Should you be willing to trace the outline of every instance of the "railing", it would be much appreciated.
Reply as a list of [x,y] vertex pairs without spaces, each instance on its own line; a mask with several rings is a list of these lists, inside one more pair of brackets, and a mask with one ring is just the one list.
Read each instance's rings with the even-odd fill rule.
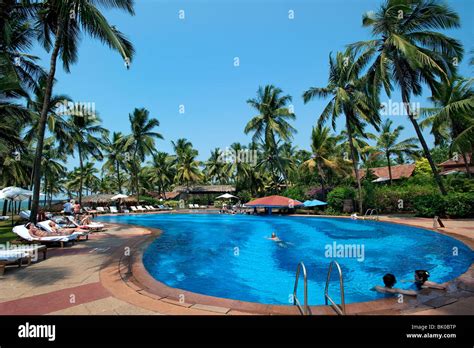
[[[367,217],[368,219],[377,220],[378,222],[379,218],[378,211],[376,208],[370,209],[371,208],[367,209],[363,217],[364,221]],[[374,211],[376,215],[374,217]]]
[[[340,315],[345,315],[345,307],[344,288],[342,272],[341,268],[338,262],[336,261],[332,261],[329,266],[326,284],[325,289],[325,303],[327,306],[329,301],[331,305],[336,312]],[[341,298],[341,302],[342,303],[338,304],[328,295],[330,276],[331,276],[332,268],[334,264],[335,264],[338,270],[340,286]]]
[[[308,304],[307,285],[307,274],[306,269],[303,262],[300,262],[297,266],[295,283],[294,287],[293,296],[293,304],[297,306],[301,313],[301,314],[305,315],[309,315],[310,313]],[[303,273],[304,289],[304,305],[302,306],[297,296],[298,284],[300,273],[301,269]]]

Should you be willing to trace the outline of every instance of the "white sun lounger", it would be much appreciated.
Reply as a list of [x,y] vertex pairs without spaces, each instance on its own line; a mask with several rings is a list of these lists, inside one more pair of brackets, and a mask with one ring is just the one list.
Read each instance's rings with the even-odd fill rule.
[[[50,224],[51,220],[48,220],[44,221],[37,223],[37,227],[38,226],[46,231],[50,233],[52,233],[54,232],[50,226],[49,227],[49,222]],[[86,237],[87,240],[89,232],[73,232],[72,235],[76,234],[77,238],[84,236],[82,237]],[[73,220],[71,221],[70,219],[71,223]]]
[[25,225],[21,225],[13,227],[13,232],[17,235],[22,239],[32,242],[51,243],[60,243],[63,248],[64,243],[76,241],[79,236],[74,233],[70,235],[60,236],[48,236],[42,237],[32,236],[29,232]]
[[9,219],[11,217],[5,216],[0,216],[0,221],[4,221]]
[[29,210],[24,210],[20,212],[19,215],[21,219],[28,220],[30,219],[31,211]]
[[105,228],[105,225],[95,222],[91,222],[91,223],[86,225],[82,225],[78,224],[72,216],[67,216],[67,218],[71,224],[78,228],[88,229],[93,230],[101,230]]
[[115,206],[110,206],[109,209],[111,213],[119,213],[119,212]]
[[140,205],[139,206],[138,204],[137,209],[141,211],[145,211],[147,210]]
[[97,207],[96,209],[98,213],[106,213],[105,209],[103,208],[105,207]]
[[135,207],[137,206],[130,206],[130,209],[133,211],[131,212],[136,212],[139,210]]
[[19,268],[20,267],[22,266],[22,261],[23,259],[27,259],[28,266],[31,262],[31,257],[28,253],[20,251],[21,250],[0,250],[0,276],[3,276],[5,270],[5,266],[9,264],[16,263],[18,263]]

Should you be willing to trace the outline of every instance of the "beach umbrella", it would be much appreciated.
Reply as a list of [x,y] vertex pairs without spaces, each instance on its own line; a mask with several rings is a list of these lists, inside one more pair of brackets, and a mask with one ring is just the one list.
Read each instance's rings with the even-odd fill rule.
[[217,197],[216,199],[229,199],[234,198],[238,199],[239,198],[235,196],[228,193],[226,193],[222,195]]
[[118,200],[127,198],[130,196],[123,194],[118,194],[110,198],[110,200]]
[[[29,198],[33,196],[33,192],[19,187],[6,187],[0,191],[0,199],[10,200],[13,201],[20,201],[20,202]],[[13,227],[13,222],[14,210],[12,207],[12,225]]]
[[316,206],[327,205],[327,203],[322,201],[316,200],[308,200],[303,203],[305,207],[312,207]]

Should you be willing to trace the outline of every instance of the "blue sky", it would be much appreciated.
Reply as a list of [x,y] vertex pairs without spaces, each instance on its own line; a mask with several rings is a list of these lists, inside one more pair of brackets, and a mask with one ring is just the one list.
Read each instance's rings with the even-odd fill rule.
[[[96,40],[84,37],[79,50],[79,60],[67,75],[59,65],[55,92],[67,94],[77,102],[94,102],[106,128],[112,131],[129,132],[128,114],[136,107],[145,107],[161,124],[159,128],[165,139],[156,142],[157,150],[172,152],[170,141],[182,137],[189,139],[200,152],[200,159],[206,159],[214,147],[224,148],[234,142],[249,143],[251,136],[243,133],[244,125],[257,113],[246,104],[247,99],[254,97],[259,85],[274,84],[293,97],[294,108],[297,118],[293,125],[298,131],[292,143],[300,148],[309,149],[311,129],[327,101],[320,100],[304,105],[301,96],[304,90],[312,86],[324,86],[327,81],[329,53],[344,49],[345,45],[356,41],[370,39],[370,30],[361,27],[361,17],[364,12],[378,8],[382,0],[297,0],[293,1],[273,0],[196,0],[192,1],[136,0],[136,15],[132,17],[120,11],[105,11],[108,20],[126,34],[135,46],[136,54],[130,70],[126,70],[120,56]],[[474,48],[474,0],[458,0],[448,2],[461,16],[462,28],[448,32],[464,44],[467,53]],[[406,117],[396,116],[394,122],[405,126],[404,137],[416,136]],[[460,64],[460,73],[472,77],[473,67],[468,67],[466,60]],[[48,55],[37,46],[32,53],[43,58],[43,66],[48,66]],[[240,58],[240,67],[234,67],[234,57]],[[179,10],[184,10],[185,20],[178,18]],[[400,101],[399,92],[392,96],[393,101]],[[342,118],[338,123],[338,132],[344,127]],[[288,16],[290,10],[294,10],[294,19],[290,20]],[[426,95],[419,99],[423,107],[426,103]],[[179,114],[179,105],[184,105],[185,113]]]

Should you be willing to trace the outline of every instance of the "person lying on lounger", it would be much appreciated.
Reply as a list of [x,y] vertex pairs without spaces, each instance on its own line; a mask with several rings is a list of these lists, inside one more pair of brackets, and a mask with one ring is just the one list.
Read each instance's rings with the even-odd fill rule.
[[75,228],[60,228],[55,222],[51,221],[48,224],[51,229],[53,235],[69,235],[75,232],[88,232],[79,228],[73,227]]
[[413,290],[406,290],[397,288],[393,288],[393,287],[396,283],[396,279],[394,275],[392,274],[385,274],[383,277],[384,286],[375,286],[374,289],[379,292],[382,293],[401,294],[405,295],[416,296],[417,292]]
[[29,223],[25,226],[28,230],[29,234],[33,237],[46,237],[51,235],[47,232],[38,228],[31,223]]

